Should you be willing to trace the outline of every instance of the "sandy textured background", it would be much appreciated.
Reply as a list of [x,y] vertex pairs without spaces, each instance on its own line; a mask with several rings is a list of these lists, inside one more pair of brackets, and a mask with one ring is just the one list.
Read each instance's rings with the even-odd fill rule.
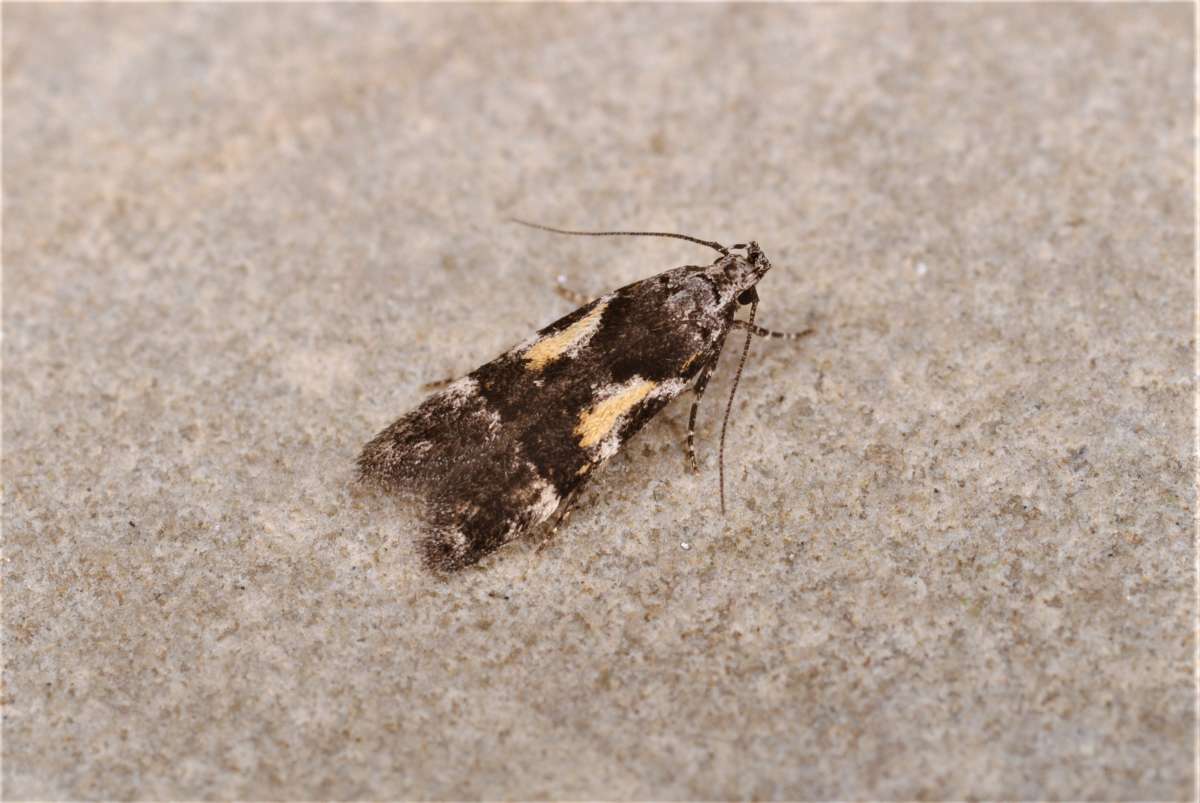
[[[1192,29],[1189,6],[955,7],[114,7],[4,7],[4,797],[127,797],[1182,798],[1192,793]],[[682,471],[687,402],[674,404],[592,484],[571,524],[542,556],[523,544],[446,583],[418,568],[406,521],[389,502],[351,489],[352,461],[362,442],[421,398],[420,383],[470,369],[566,311],[554,278],[593,293],[711,254],[679,242],[562,239],[504,224],[510,214],[561,225],[663,227],[727,241],[757,238],[778,267],[761,286],[763,324],[820,331],[804,344],[756,343],[741,389],[729,448],[730,515],[717,511],[715,440],[733,361],[727,360],[700,416],[701,475]]]

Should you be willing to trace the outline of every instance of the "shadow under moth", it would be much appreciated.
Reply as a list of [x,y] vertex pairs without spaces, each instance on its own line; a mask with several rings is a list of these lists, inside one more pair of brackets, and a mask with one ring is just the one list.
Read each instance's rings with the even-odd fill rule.
[[[685,235],[661,232],[579,232],[523,223],[531,227],[563,234],[595,236],[656,236],[686,240],[714,249],[719,256],[709,265],[684,265],[623,287],[583,305],[462,378],[453,381],[378,434],[363,449],[357,462],[361,480],[418,500],[426,525],[420,544],[427,567],[440,572],[464,568],[559,513],[542,546],[549,542],[570,514],[572,503],[590,476],[625,445],[660,410],[691,385],[695,396],[690,412],[686,448],[691,468],[695,472],[694,427],[700,400],[732,329],[743,329],[747,334],[721,429],[720,466],[721,510],[725,510],[723,459],[726,425],[752,336],[798,339],[812,330],[790,334],[769,331],[753,324],[758,302],[756,286],[772,266],[755,241],[730,247]],[[749,306],[748,320],[734,318],[739,307]]]

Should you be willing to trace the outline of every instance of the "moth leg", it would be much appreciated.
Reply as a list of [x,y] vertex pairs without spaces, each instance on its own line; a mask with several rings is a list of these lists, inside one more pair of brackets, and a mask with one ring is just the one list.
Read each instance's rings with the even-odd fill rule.
[[435,390],[444,388],[456,381],[457,377],[449,377],[444,379],[423,383],[421,387],[424,390]]
[[742,329],[750,332],[753,336],[774,338],[790,340],[797,340],[807,336],[813,334],[815,330],[811,328],[806,329],[799,332],[789,333],[773,331],[739,319],[735,319],[732,324],[733,328]]
[[536,553],[540,554],[551,542],[557,534],[560,528],[568,521],[576,501],[578,488],[570,492],[565,500],[561,504],[560,509],[553,526],[547,535],[542,538],[536,549]]
[[582,293],[565,286],[560,279],[555,288],[559,295],[568,301],[578,306],[582,306],[590,301],[591,298]]
[[699,472],[694,446],[694,437],[695,423],[699,405],[707,386],[715,361],[705,366],[699,373],[693,392],[695,396],[689,415],[686,449],[691,468],[694,473]]

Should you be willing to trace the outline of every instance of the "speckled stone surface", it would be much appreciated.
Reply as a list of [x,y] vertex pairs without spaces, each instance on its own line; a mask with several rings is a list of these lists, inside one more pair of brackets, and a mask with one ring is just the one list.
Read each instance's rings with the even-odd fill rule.
[[[1188,5],[1120,6],[97,6],[4,6],[3,791],[4,798],[1185,798],[1193,795],[1192,12]],[[670,406],[589,488],[569,525],[542,555],[523,542],[447,582],[420,569],[403,511],[351,485],[360,444],[422,398],[421,383],[470,370],[570,308],[553,290],[556,277],[589,294],[711,255],[682,242],[565,239],[505,224],[512,214],[563,226],[667,228],[732,242],[755,237],[777,266],[760,287],[762,324],[819,330],[803,344],[756,342],[740,388],[727,457],[730,513],[717,511],[716,440],[734,361],[726,358],[700,413],[701,474],[683,471],[687,401]]]

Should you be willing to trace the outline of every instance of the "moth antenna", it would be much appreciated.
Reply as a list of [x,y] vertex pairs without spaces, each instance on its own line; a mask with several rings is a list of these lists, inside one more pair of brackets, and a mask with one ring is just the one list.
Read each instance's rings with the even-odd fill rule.
[[[725,516],[725,489],[724,456],[727,427],[732,408],[734,398],[747,357],[752,335],[749,328],[746,337],[724,415],[720,437],[719,458],[720,500],[722,516]],[[758,303],[757,299],[750,304],[749,323],[752,328]]]
[[644,236],[670,238],[688,241],[709,247],[724,255],[728,255],[729,249],[714,241],[709,241],[678,233],[641,231],[587,231],[569,230],[551,227],[510,217],[510,221],[524,226],[549,232],[568,235],[585,236]]

